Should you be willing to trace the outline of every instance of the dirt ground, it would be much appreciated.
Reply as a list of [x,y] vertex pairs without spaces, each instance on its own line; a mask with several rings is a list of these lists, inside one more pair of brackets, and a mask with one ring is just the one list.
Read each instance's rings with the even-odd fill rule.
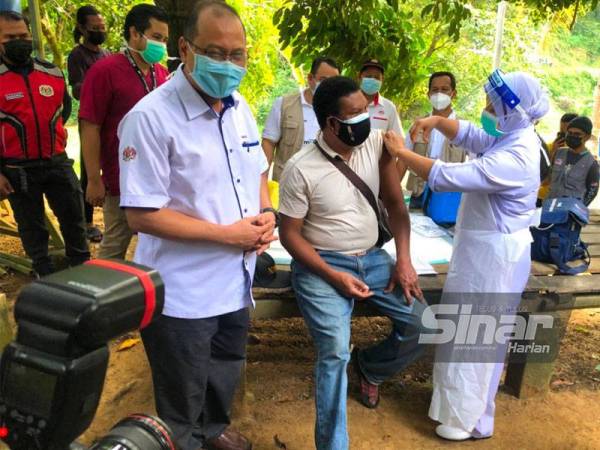
[[[426,358],[382,386],[382,400],[377,410],[367,410],[356,401],[356,378],[350,373],[348,416],[352,449],[440,449],[447,448],[575,450],[584,449],[600,449],[600,369],[600,317],[600,308],[574,311],[562,346],[549,392],[546,396],[522,401],[501,391],[497,398],[496,431],[492,439],[463,443],[450,443],[439,440],[433,434],[435,423],[427,418],[431,389],[431,357]],[[310,339],[301,319],[261,320],[253,322],[249,341],[245,399],[236,405],[234,425],[253,440],[255,450],[279,449],[300,450],[313,448],[314,398],[313,360],[314,353]],[[126,350],[117,351],[118,346],[127,338],[136,338],[138,334],[133,333],[111,343],[111,360],[99,409],[92,425],[80,440],[88,444],[105,433],[122,417],[133,412],[154,412],[150,373],[141,342]],[[389,325],[384,318],[358,318],[353,321],[353,343],[358,346],[366,346],[386,335]],[[31,277],[10,273],[0,278],[0,290],[7,293],[12,308],[20,287],[29,282]],[[12,238],[0,238],[0,251],[20,252],[20,242]]]

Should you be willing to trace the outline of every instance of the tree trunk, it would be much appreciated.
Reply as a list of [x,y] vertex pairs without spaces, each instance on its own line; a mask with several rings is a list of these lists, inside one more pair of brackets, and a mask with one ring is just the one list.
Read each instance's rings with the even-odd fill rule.
[[49,24],[48,18],[44,17],[41,21],[42,32],[51,51],[53,56],[53,64],[64,70],[64,57],[59,45],[57,38],[57,36]]
[[[178,41],[183,34],[183,30],[185,22],[197,0],[155,0],[156,5],[166,10],[169,16],[169,35],[168,52],[170,57],[175,57],[179,58]],[[177,67],[178,62],[169,60],[169,70],[172,70]]]

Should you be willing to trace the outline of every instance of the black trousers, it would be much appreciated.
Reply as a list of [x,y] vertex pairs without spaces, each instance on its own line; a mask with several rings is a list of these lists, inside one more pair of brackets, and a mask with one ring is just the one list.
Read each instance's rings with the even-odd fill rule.
[[54,269],[48,253],[49,234],[45,222],[44,194],[58,221],[65,244],[65,252],[71,266],[80,264],[90,258],[89,248],[87,243],[83,213],[83,199],[80,185],[72,166],[72,161],[64,157],[56,157],[50,161],[40,161],[39,164],[18,167],[8,164],[3,167],[2,172],[8,179],[15,192],[7,197],[13,210],[19,233],[26,254],[31,258],[34,270],[42,276],[51,273]]
[[83,153],[81,150],[80,155],[80,182],[83,194],[83,200],[84,212],[86,224],[90,224],[93,223],[93,217],[94,207],[89,203],[85,199],[85,195],[87,187],[88,181],[87,173],[83,157]]
[[152,372],[157,413],[170,427],[181,450],[197,450],[203,447],[207,440],[220,435],[230,423],[230,411],[245,359],[249,317],[248,307],[232,313],[204,319],[180,319],[162,316],[141,332],[142,337]]

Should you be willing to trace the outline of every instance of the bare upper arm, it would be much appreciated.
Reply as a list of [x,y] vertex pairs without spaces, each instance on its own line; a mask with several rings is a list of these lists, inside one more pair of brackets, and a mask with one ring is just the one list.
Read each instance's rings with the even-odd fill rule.
[[386,207],[397,202],[403,202],[403,197],[401,184],[395,162],[388,152],[384,149],[382,156],[379,162],[380,182],[380,195]]
[[293,233],[300,233],[304,222],[304,218],[295,218],[288,216],[284,214],[280,214],[280,221],[281,219],[280,228],[280,234]]

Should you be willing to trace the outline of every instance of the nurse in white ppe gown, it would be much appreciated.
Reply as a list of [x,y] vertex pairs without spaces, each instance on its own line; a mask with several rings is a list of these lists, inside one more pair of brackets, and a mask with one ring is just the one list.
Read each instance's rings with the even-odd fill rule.
[[[529,229],[534,223],[536,197],[540,182],[540,142],[534,131],[533,124],[547,113],[549,106],[547,96],[538,81],[529,74],[494,71],[485,85],[487,104],[481,119],[484,130],[470,122],[451,120],[437,116],[418,120],[410,130],[413,141],[421,131],[426,141],[432,129],[437,129],[459,147],[467,149],[472,155],[465,163],[448,163],[423,157],[405,148],[402,139],[391,132],[386,133],[385,141],[388,150],[428,183],[433,192],[458,191],[463,192],[455,233],[453,253],[443,293],[489,293],[508,294],[516,310],[530,273],[530,244],[532,240]],[[495,405],[494,401],[504,363],[436,362],[433,375],[433,394],[429,412],[431,418],[442,423],[436,429],[436,433],[445,439],[458,440],[490,437],[493,433]]]

